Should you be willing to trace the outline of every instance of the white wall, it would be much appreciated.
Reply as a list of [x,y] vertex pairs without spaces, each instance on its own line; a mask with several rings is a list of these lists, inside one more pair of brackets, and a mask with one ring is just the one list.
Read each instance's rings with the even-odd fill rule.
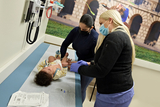
[[160,107],[160,65],[158,64],[153,63],[146,61],[138,59],[136,59],[133,68],[133,77],[135,85],[134,87],[135,93],[135,94],[131,103],[130,107]]
[[[0,0],[0,83],[19,65],[37,46],[44,41],[45,32],[48,20],[45,15],[46,10],[43,11],[43,15],[39,33],[38,37],[37,42],[32,45],[27,44],[25,40],[28,26],[28,23],[25,23],[24,20],[24,14],[26,3],[27,0],[11,0],[13,1],[7,0]],[[36,33],[33,28],[32,34]]]

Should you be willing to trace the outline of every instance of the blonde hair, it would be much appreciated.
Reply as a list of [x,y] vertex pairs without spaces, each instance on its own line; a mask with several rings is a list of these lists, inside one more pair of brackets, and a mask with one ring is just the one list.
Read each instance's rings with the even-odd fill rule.
[[[130,32],[127,26],[124,25],[121,18],[120,13],[116,10],[108,10],[104,12],[100,15],[99,19],[100,18],[101,18],[105,20],[109,20],[107,19],[112,18],[113,20],[113,26],[114,24],[115,28],[113,28],[111,32],[112,32],[116,31],[117,27],[118,29],[119,27],[125,29],[123,31],[127,34],[130,39],[131,44],[132,48],[132,66],[135,59],[135,48],[134,43],[131,37]],[[95,53],[101,45],[105,37],[105,36],[100,33],[98,37],[97,43],[95,49]]]

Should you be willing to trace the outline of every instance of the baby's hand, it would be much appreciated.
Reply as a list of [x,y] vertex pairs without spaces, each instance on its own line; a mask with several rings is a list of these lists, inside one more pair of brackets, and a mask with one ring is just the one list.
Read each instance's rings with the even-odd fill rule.
[[68,57],[69,55],[69,53],[67,52],[64,57]]
[[72,60],[73,59],[68,58],[67,60],[68,64],[70,64]]

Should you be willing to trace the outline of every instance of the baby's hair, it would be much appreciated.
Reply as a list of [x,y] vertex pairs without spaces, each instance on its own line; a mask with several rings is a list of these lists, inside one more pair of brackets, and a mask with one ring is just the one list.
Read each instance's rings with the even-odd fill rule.
[[42,86],[46,86],[50,85],[52,80],[53,80],[51,75],[43,71],[40,71],[40,72],[36,74],[35,80],[34,80],[36,84]]

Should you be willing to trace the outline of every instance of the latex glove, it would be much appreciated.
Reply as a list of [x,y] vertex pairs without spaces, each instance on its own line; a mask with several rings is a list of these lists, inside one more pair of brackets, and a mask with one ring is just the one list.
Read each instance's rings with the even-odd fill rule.
[[82,60],[81,60],[76,63],[72,63],[70,69],[70,71],[77,72],[78,72],[78,70],[81,65],[85,65],[88,66],[87,62]]
[[77,72],[78,72],[78,70],[81,65],[82,64],[78,64],[78,62],[76,63],[72,63],[70,67],[70,71]]
[[79,64],[88,66],[88,63],[85,61],[81,60],[77,62]]

